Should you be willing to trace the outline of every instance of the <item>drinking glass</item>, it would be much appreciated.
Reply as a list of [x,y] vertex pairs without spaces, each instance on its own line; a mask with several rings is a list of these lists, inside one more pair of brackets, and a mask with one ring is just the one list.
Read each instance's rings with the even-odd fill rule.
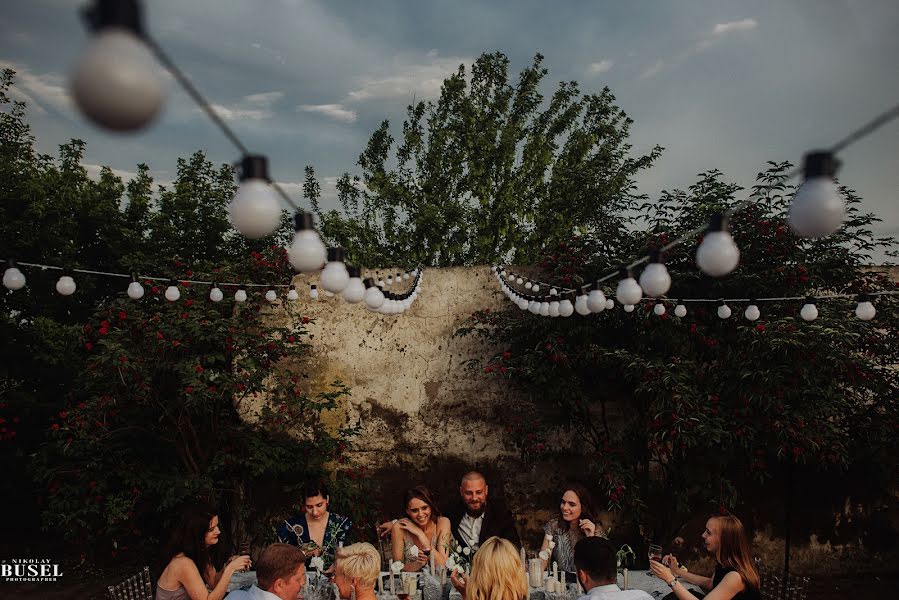
[[662,558],[662,546],[654,544],[650,544],[648,551],[648,557],[650,561],[654,561],[661,562]]

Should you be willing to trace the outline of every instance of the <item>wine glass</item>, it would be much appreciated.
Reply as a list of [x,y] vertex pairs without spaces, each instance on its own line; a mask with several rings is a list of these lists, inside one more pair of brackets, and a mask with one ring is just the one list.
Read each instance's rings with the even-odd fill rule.
[[[251,537],[247,534],[243,535],[238,547],[238,555],[242,556],[244,555],[249,556],[251,549]],[[250,570],[248,566],[241,570],[247,572]]]
[[662,558],[662,546],[654,544],[650,544],[648,551],[648,557],[650,561],[654,561],[661,562]]

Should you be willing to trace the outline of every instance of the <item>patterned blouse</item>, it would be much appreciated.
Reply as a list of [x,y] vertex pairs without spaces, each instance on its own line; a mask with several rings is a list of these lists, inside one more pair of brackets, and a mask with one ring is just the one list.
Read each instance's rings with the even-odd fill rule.
[[[329,568],[334,561],[337,548],[341,544],[346,544],[346,540],[353,524],[348,517],[344,517],[330,512],[325,529],[322,546],[322,556],[325,569]],[[281,542],[297,546],[317,545],[311,540],[305,513],[285,520],[277,530],[277,536]]]
[[547,570],[551,571],[553,561],[557,562],[560,571],[572,572],[576,572],[576,568],[574,562],[574,545],[586,536],[579,528],[572,531],[564,521],[561,527],[557,518],[550,521],[544,525],[544,533],[552,536],[555,546],[547,566]]

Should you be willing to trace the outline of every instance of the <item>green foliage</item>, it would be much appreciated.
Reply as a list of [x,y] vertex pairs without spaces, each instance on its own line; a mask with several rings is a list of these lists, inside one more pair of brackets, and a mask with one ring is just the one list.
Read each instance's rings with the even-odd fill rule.
[[[0,334],[3,338],[0,380],[0,456],[5,476],[1,491],[16,508],[18,534],[32,537],[38,515],[55,541],[64,540],[99,558],[127,551],[154,555],[166,524],[180,503],[206,498],[221,508],[227,545],[248,532],[259,542],[272,539],[275,518],[296,510],[294,491],[305,478],[334,475],[338,488],[355,500],[344,508],[357,524],[370,520],[371,494],[362,500],[367,484],[345,457],[355,429],[326,427],[321,418],[342,403],[349,391],[337,381],[327,390],[313,392],[299,362],[307,351],[306,318],[271,306],[255,293],[245,305],[209,302],[206,288],[182,287],[182,299],[172,304],[162,297],[168,282],[143,280],[147,295],[138,302],[124,297],[128,279],[77,275],[78,291],[71,297],[58,296],[53,287],[59,272],[22,267],[29,281],[24,290],[0,292]],[[250,242],[230,229],[225,210],[235,190],[230,166],[214,166],[199,152],[178,162],[177,177],[169,187],[155,186],[148,165],[138,165],[136,177],[126,184],[106,168],[95,182],[81,165],[86,144],[76,139],[61,147],[58,158],[36,154],[23,103],[9,100],[14,73],[7,70],[0,81],[0,241],[4,257],[68,267],[220,281],[288,282],[292,276],[283,246],[292,230],[285,216],[278,234]]]
[[[818,320],[807,324],[797,316],[802,302],[762,303],[762,320],[752,323],[742,317],[742,306],[734,305],[735,316],[725,322],[717,317],[714,305],[687,304],[688,315],[674,318],[672,301],[661,318],[652,312],[654,302],[645,302],[631,315],[618,309],[586,317],[547,320],[514,307],[500,313],[478,312],[460,334],[485,336],[505,350],[481,365],[490,376],[501,376],[520,386],[527,400],[508,419],[507,433],[529,460],[540,460],[569,448],[556,444],[558,427],[575,435],[575,451],[586,458],[593,483],[606,493],[610,508],[624,508],[651,523],[656,531],[669,531],[695,509],[709,505],[735,506],[738,490],[751,476],[762,482],[777,473],[781,464],[806,464],[809,468],[840,469],[857,463],[878,465],[884,478],[896,464],[889,450],[899,421],[899,351],[892,341],[897,337],[897,300],[890,296],[877,300],[878,316],[870,323],[854,318],[854,301],[820,302]],[[843,187],[851,216],[842,230],[832,238],[808,241],[793,236],[784,218],[791,193],[783,178],[790,164],[774,164],[758,178],[760,201],[734,217],[731,230],[742,254],[740,268],[720,281],[701,275],[694,263],[695,244],[687,243],[673,250],[666,262],[674,282],[669,298],[761,297],[798,296],[820,292],[856,293],[897,288],[884,275],[860,271],[872,249],[894,241],[874,238],[869,227],[877,217],[859,212],[856,193]],[[665,192],[657,204],[645,205],[648,227],[638,234],[645,248],[657,248],[706,221],[711,213],[734,203],[738,187],[723,182],[721,173],[712,170],[686,191]],[[544,259],[545,277],[557,285],[578,285],[592,280],[609,266],[598,241],[579,237],[559,246]]]
[[396,145],[386,120],[372,135],[358,162],[362,176],[344,175],[337,184],[341,209],[322,212],[318,206],[319,188],[311,168],[307,168],[305,193],[317,211],[324,237],[351,250],[351,260],[365,264],[390,264],[396,256],[408,256],[411,263],[438,266],[483,264],[514,257],[517,262],[534,262],[539,248],[566,240],[573,234],[591,234],[613,246],[623,237],[628,220],[625,214],[641,198],[634,193],[634,175],[650,166],[662,149],[656,147],[646,156],[630,158],[627,140],[631,121],[617,106],[608,87],[597,94],[582,95],[576,82],[562,82],[547,102],[538,88],[547,73],[539,53],[514,83],[509,79],[509,59],[499,52],[482,55],[473,65],[469,81],[464,66],[444,81],[439,100],[409,105],[401,139]]

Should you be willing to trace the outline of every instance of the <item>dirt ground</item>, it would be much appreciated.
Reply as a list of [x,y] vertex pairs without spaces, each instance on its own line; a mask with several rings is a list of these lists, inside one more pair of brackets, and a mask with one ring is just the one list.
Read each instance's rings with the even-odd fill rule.
[[[899,597],[899,573],[882,575],[870,575],[863,577],[825,577],[813,579],[808,594],[808,600],[845,600],[849,597],[853,600],[886,599]],[[106,598],[106,585],[119,582],[119,577],[108,581],[57,583],[42,584],[38,583],[6,584],[0,583],[0,599],[35,600],[102,600]]]

